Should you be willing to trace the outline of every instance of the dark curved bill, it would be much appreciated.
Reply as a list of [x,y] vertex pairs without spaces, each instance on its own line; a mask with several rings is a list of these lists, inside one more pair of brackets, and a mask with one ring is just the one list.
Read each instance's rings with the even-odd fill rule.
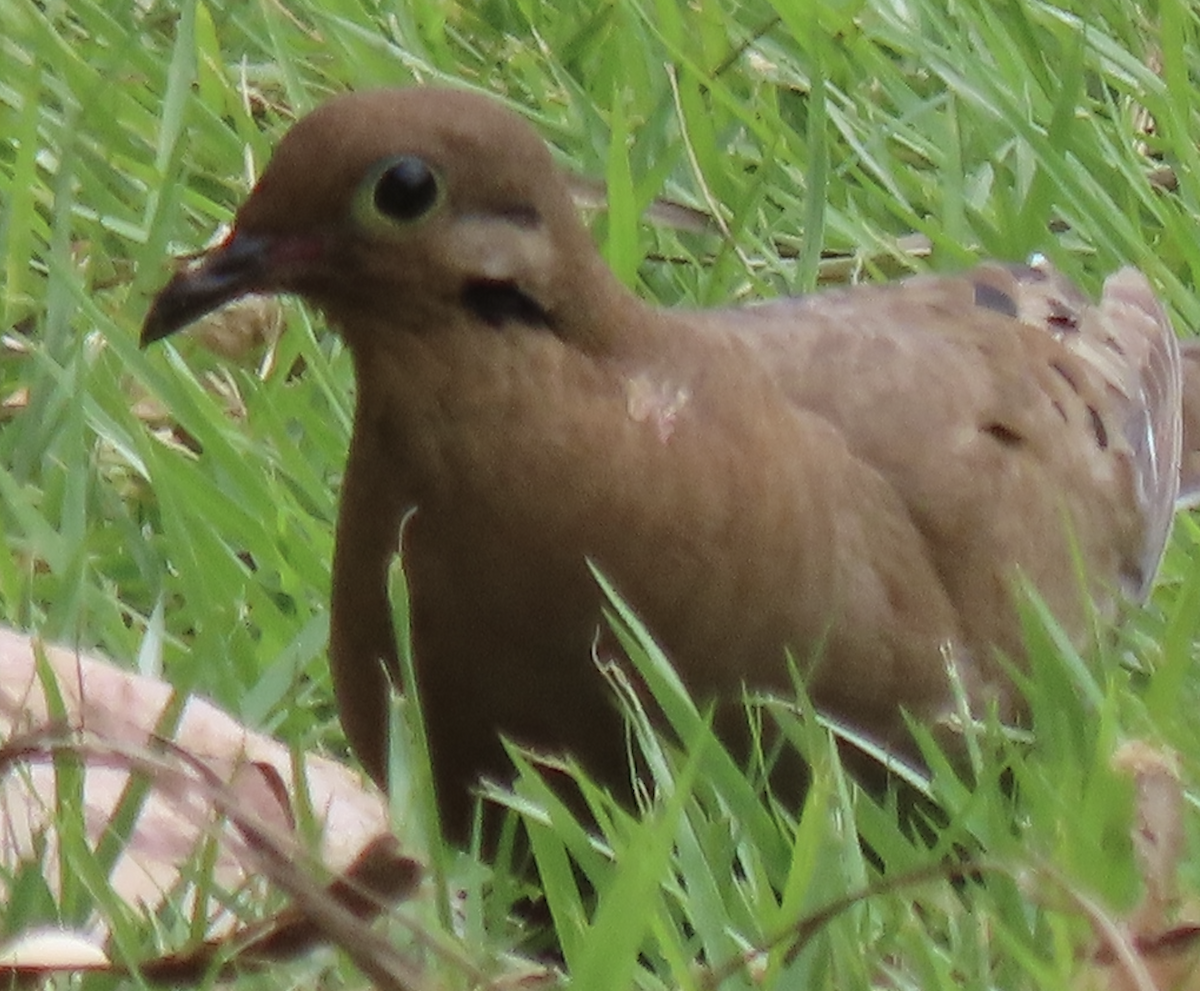
[[219,247],[175,274],[154,299],[145,319],[140,337],[142,347],[168,336],[234,299],[263,288],[268,246],[264,239],[235,233]]

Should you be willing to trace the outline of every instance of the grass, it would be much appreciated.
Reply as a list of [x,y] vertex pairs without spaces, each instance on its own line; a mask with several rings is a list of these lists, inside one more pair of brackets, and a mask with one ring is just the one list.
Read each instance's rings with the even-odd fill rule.
[[[0,448],[0,620],[165,676],[298,745],[345,753],[333,713],[325,653],[333,521],[350,423],[353,383],[346,350],[309,312],[287,303],[287,329],[273,350],[224,359],[185,338],[143,354],[135,344],[140,321],[174,254],[197,250],[228,220],[288,123],[335,91],[418,81],[455,82],[493,92],[530,116],[569,169],[608,181],[608,210],[595,218],[595,236],[613,267],[640,292],[665,303],[713,304],[931,268],[954,271],[985,255],[1017,261],[1039,251],[1093,293],[1106,273],[1129,262],[1150,274],[1183,335],[1200,325],[1196,79],[1200,66],[1195,5],[1163,0],[1151,11],[1120,0],[1052,4],[1030,0],[845,0],[817,5],[661,0],[490,0],[472,5],[345,0],[236,3],[0,0],[0,398],[6,418]],[[891,813],[848,782],[825,734],[776,706],[770,713],[812,757],[815,782],[802,809],[775,804],[729,761],[686,700],[675,699],[686,759],[634,724],[666,801],[634,818],[591,791],[602,835],[587,836],[521,758],[514,804],[526,811],[566,969],[578,986],[701,987],[732,960],[722,986],[1061,987],[1078,976],[1092,936],[1083,896],[1119,917],[1139,891],[1130,844],[1131,786],[1108,767],[1116,743],[1136,736],[1179,753],[1184,782],[1200,780],[1195,664],[1200,570],[1195,522],[1181,519],[1154,595],[1120,640],[1073,658],[1036,614],[1030,616],[1035,748],[981,738],[976,785],[937,764],[931,788],[948,815],[930,850],[905,838]],[[447,871],[467,892],[463,944],[473,960],[494,962],[515,937],[504,917],[518,882],[446,853]],[[793,952],[807,914],[879,883],[859,835],[896,877],[956,850],[983,851],[994,869],[958,888],[935,876],[855,900]],[[82,919],[103,897],[78,883],[62,898],[24,877],[0,924],[9,933],[61,913]],[[638,219],[657,196],[717,212],[727,237],[657,228]],[[320,956],[271,975],[273,985],[362,984],[344,963]],[[429,986],[469,984],[464,970],[435,957]],[[122,920],[119,949],[132,954],[152,935]],[[421,925],[440,931],[437,909],[412,909]],[[1197,891],[1197,859],[1182,866],[1184,890]],[[633,648],[655,670],[649,644]]]

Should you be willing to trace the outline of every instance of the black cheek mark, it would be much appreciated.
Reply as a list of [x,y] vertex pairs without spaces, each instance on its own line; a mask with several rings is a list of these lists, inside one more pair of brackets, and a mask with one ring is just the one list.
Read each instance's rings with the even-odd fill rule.
[[1015,300],[1007,293],[987,283],[974,283],[974,301],[977,306],[1014,318],[1018,317],[1018,310]]
[[1017,447],[1024,443],[1024,437],[1018,432],[1004,424],[997,422],[991,422],[982,426],[981,431],[990,436],[1004,446],[1009,447]]
[[496,329],[507,323],[513,322],[540,329],[553,330],[553,322],[549,313],[535,300],[511,282],[479,280],[467,283],[462,291],[462,304],[480,320]]
[[1109,444],[1108,433],[1103,421],[1098,411],[1090,405],[1087,407],[1090,418],[1091,426],[1097,443],[1101,450],[1107,450]]

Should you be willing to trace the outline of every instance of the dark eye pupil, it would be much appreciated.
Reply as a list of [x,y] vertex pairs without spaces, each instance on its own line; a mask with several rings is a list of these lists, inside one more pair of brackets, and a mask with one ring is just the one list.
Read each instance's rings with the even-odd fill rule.
[[396,220],[410,221],[423,215],[436,201],[438,192],[437,179],[427,164],[419,158],[412,156],[405,156],[398,159],[382,173],[376,184],[374,192],[374,204],[381,213]]

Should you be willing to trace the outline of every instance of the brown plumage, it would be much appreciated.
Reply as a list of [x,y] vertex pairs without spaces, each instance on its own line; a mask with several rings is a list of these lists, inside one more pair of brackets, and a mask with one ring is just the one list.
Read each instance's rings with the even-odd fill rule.
[[907,745],[901,710],[932,721],[952,706],[943,656],[955,658],[973,701],[1019,717],[1021,704],[996,657],[1023,653],[1012,593],[1018,573],[1034,585],[1073,637],[1086,636],[1088,596],[1106,613],[1147,591],[1169,531],[1181,469],[1181,360],[1173,333],[1145,278],[1129,268],[1111,277],[1097,306],[1048,269],[984,266],[955,277],[929,276],[740,308],[700,311],[655,309],[626,292],[600,260],[541,139],[522,120],[490,100],[456,90],[414,89],[341,96],[302,120],[286,136],[223,246],[173,277],[146,318],[143,343],[162,337],[230,299],[249,292],[294,292],[324,310],[354,353],[358,404],[337,529],[331,645],[334,682],[346,735],[376,780],[385,773],[385,672],[396,665],[385,572],[401,534],[412,599],[413,634],[443,815],[452,835],[463,836],[477,776],[507,772],[499,734],[546,749],[571,751],[610,783],[627,776],[619,718],[592,660],[602,598],[585,562],[591,558],[646,621],[697,698],[737,697],[742,686],[791,691],[784,648],[793,650],[816,703],[897,748]]

